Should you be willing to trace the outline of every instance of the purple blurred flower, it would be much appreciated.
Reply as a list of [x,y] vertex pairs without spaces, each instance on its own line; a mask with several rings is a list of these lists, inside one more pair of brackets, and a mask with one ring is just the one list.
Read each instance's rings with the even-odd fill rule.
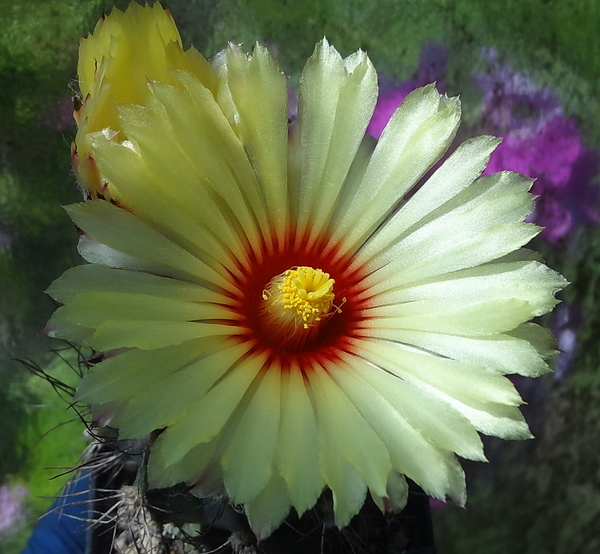
[[20,486],[14,486],[4,485],[0,487],[0,538],[10,535],[15,529],[16,525],[24,521],[26,516],[24,502],[25,498],[28,494],[27,488]]
[[510,133],[514,136],[525,138],[536,135],[550,120],[563,113],[561,103],[557,94],[548,87],[540,87],[534,83],[530,76],[524,73],[515,72],[508,64],[504,64],[499,61],[496,50],[492,48],[483,48],[482,57],[487,64],[486,70],[475,74],[474,79],[475,84],[483,91],[483,98],[480,107],[481,114],[488,127],[500,134]]
[[490,133],[505,137],[504,141],[492,155],[486,173],[508,170],[517,171],[536,180],[532,191],[539,196],[532,220],[545,228],[541,236],[554,243],[562,239],[573,229],[584,223],[598,221],[597,200],[597,189],[591,183],[598,174],[600,166],[598,153],[588,149],[582,144],[575,120],[564,116],[558,95],[548,88],[537,86],[527,74],[516,72],[508,65],[500,63],[495,49],[485,49],[483,53],[488,63],[487,71],[475,75],[475,83],[484,91],[480,109],[483,125]]
[[45,115],[43,120],[45,125],[59,131],[76,130],[75,120],[73,114],[73,99],[69,97],[61,97],[55,104]]
[[552,315],[551,328],[557,339],[560,352],[558,357],[554,366],[555,375],[556,379],[561,380],[569,369],[573,362],[577,346],[577,333],[583,322],[583,314],[580,306],[563,302],[557,306]]
[[411,78],[395,86],[382,86],[373,116],[367,129],[367,133],[375,137],[379,138],[385,126],[395,110],[408,94],[417,88],[438,80],[437,87],[442,93],[445,89],[445,83],[440,81],[444,74],[447,64],[449,52],[446,46],[436,43],[427,43],[421,48],[419,66]]

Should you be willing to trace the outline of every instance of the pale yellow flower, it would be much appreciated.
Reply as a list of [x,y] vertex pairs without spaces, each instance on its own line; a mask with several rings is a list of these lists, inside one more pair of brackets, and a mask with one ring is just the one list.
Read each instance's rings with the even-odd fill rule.
[[183,53],[169,14],[158,8],[131,6],[125,14],[112,13],[82,47],[81,77],[84,96],[77,150],[94,162],[98,177],[89,201],[66,208],[83,233],[79,251],[90,264],[71,269],[48,290],[62,304],[49,323],[50,333],[106,353],[105,359],[87,372],[76,397],[91,404],[96,418],[119,429],[121,438],[139,437],[160,429],[149,458],[149,486],[164,487],[185,481],[200,497],[226,491],[233,502],[242,504],[258,537],[268,536],[294,507],[300,514],[312,507],[325,487],[332,490],[336,523],[345,526],[370,494],[383,510],[401,510],[407,499],[406,475],[433,497],[465,503],[464,475],[455,456],[485,461],[479,432],[512,440],[531,437],[518,406],[523,402],[504,373],[536,376],[549,370],[544,360],[554,350],[551,335],[530,320],[551,310],[565,281],[523,247],[540,229],[523,221],[532,210],[531,181],[513,172],[480,177],[498,139],[486,136],[464,142],[415,193],[415,187],[453,141],[460,119],[460,101],[439,95],[433,85],[414,91],[398,109],[378,141],[364,134],[377,98],[377,74],[365,53],[359,51],[344,60],[324,39],[301,73],[298,124],[288,122],[286,80],[268,51],[258,44],[250,56],[233,44],[208,63],[196,53]]

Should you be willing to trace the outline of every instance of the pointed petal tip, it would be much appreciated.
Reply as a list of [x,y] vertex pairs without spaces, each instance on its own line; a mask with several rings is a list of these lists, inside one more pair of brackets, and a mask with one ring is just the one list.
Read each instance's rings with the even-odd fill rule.
[[455,505],[463,509],[467,508],[466,507],[466,498],[457,499],[459,498],[453,500],[455,504]]
[[227,45],[227,49],[229,50],[233,50],[238,51],[242,50],[243,44],[245,43],[241,42],[238,43],[233,41],[228,41]]
[[332,56],[341,61],[341,56],[337,49],[331,44],[325,36],[315,46],[313,53],[309,59],[309,61],[313,58],[322,59],[327,57]]

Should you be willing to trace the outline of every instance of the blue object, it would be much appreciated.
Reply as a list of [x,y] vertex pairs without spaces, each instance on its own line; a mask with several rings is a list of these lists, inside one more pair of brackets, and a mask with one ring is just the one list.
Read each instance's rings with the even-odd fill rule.
[[21,554],[85,554],[89,536],[91,532],[91,523],[87,521],[90,515],[90,473],[83,473],[69,483],[62,494],[54,503],[51,508],[38,523],[31,536],[26,547]]

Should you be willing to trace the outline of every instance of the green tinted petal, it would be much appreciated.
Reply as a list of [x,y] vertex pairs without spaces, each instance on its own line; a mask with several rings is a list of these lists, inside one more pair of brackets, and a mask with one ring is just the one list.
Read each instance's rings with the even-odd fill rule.
[[279,368],[270,368],[263,375],[238,424],[232,433],[222,459],[225,486],[232,500],[237,503],[247,502],[255,498],[273,477],[274,458],[279,428],[280,417],[281,377]]
[[250,524],[259,542],[269,536],[273,531],[279,527],[287,515],[290,509],[290,500],[287,493],[285,481],[277,475],[273,475],[266,487],[253,499],[245,504],[245,510]]
[[98,200],[67,206],[66,210],[77,226],[99,242],[133,257],[138,257],[150,264],[157,273],[204,285],[214,290],[221,288],[230,289],[231,285],[226,279],[186,250],[174,243],[128,211],[114,206],[106,201]]
[[334,364],[327,368],[331,375],[320,370],[316,370],[310,377],[310,389],[315,401],[316,414],[319,431],[326,439],[330,446],[355,467],[369,488],[381,495],[385,495],[387,476],[392,467],[387,450],[383,442],[357,408],[340,389],[332,377],[337,378],[337,368]]
[[235,121],[235,128],[248,155],[260,184],[269,212],[268,216],[273,230],[279,234],[285,232],[290,216],[287,203],[287,130],[288,123],[286,79],[268,50],[259,44],[255,45],[252,56],[244,55],[241,46],[230,45],[226,52],[227,80],[232,100],[239,116]]
[[95,292],[109,292],[139,294],[168,298],[179,301],[196,302],[223,302],[226,297],[204,287],[190,283],[140,272],[115,269],[97,264],[91,264],[74,267],[68,270],[48,288],[47,293],[58,302],[67,303],[80,293]]
[[297,512],[301,514],[314,505],[324,486],[324,481],[319,469],[318,433],[314,408],[309,397],[302,374],[297,367],[282,374],[281,422],[276,457],[279,474],[285,479],[291,504],[296,508]]

